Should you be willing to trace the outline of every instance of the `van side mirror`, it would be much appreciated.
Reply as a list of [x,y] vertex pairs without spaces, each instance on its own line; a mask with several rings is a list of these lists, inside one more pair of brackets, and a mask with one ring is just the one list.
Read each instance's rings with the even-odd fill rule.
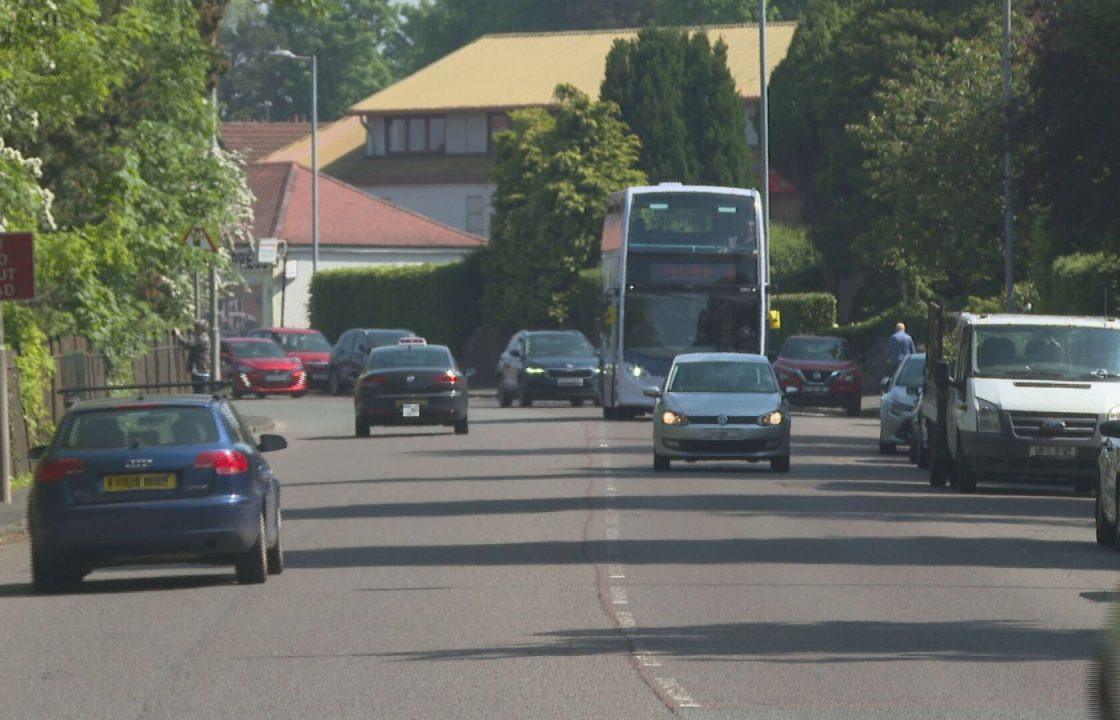
[[880,389],[882,393],[886,393],[890,389],[890,385],[891,381],[890,377],[883,377],[880,382]]
[[1120,421],[1116,420],[1112,420],[1100,423],[1100,432],[1102,436],[1112,438],[1120,438]]

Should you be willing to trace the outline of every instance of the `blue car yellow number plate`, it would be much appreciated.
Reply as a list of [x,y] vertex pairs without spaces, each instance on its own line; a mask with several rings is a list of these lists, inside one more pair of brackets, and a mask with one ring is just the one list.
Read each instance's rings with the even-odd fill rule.
[[176,486],[176,476],[172,474],[129,474],[127,475],[111,475],[103,477],[103,487],[106,492],[120,492],[154,490],[173,490]]

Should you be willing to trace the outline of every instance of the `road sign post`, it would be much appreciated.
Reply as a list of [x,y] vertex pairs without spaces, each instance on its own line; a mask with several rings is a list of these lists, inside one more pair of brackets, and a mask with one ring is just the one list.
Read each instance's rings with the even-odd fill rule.
[[0,233],[0,486],[4,503],[12,503],[11,468],[10,419],[7,352],[4,335],[3,301],[33,299],[35,290],[34,279],[33,233]]

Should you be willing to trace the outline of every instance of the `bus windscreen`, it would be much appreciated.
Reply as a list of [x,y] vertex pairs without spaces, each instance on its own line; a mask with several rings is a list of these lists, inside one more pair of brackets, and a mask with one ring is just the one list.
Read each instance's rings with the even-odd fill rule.
[[753,197],[710,193],[648,193],[633,196],[629,229],[629,248],[638,251],[647,250],[689,252],[753,253],[758,251],[754,201]]

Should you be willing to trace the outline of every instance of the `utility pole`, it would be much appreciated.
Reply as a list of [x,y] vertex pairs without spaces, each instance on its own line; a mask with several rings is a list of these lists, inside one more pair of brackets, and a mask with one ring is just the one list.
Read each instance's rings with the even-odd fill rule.
[[[769,253],[770,225],[769,170],[767,53],[766,36],[766,0],[759,0],[759,30],[760,118],[761,195],[763,224],[762,233],[762,243],[759,251],[762,259],[763,275],[759,280],[763,290],[762,316],[763,328],[768,327],[770,304],[770,276]],[[766,354],[766,333],[764,329],[760,345],[760,352]]]
[[318,190],[319,180],[317,141],[318,108],[317,87],[317,56],[313,54],[308,56],[298,55],[286,49],[277,48],[270,53],[271,56],[310,62],[312,75],[311,82],[312,96],[311,127],[312,173],[312,276],[317,272],[319,252],[319,194]]
[[1011,129],[1013,101],[1011,58],[1011,37],[1012,23],[1011,0],[1004,0],[1003,74],[1004,126],[1004,222],[1005,244],[1005,311],[1010,312],[1014,311],[1013,260],[1014,238],[1013,180],[1012,133]]

